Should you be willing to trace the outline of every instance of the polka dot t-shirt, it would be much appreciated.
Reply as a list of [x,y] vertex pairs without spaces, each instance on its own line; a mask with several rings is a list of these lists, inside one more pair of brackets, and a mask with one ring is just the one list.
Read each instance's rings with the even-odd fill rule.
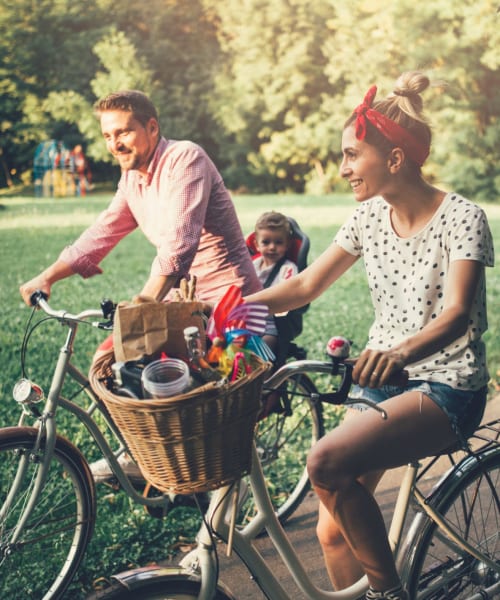
[[[485,214],[479,207],[454,192],[446,196],[433,217],[419,233],[411,237],[401,238],[393,230],[390,219],[390,207],[380,196],[363,202],[335,236],[335,243],[351,254],[363,257],[376,318],[370,329],[367,347],[374,349],[387,349],[416,333],[443,310],[445,284],[451,262],[458,260],[475,260],[487,266],[494,266],[494,255],[492,237]],[[475,390],[486,384],[488,379],[484,344],[480,337],[487,328],[485,279],[483,274],[474,298],[467,332],[438,352],[408,366],[410,378],[444,383],[458,389]]]

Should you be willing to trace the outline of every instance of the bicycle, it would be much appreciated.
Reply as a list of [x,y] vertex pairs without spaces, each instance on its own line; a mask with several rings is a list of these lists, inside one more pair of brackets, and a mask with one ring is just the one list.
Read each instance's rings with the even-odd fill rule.
[[[433,457],[423,469],[418,462],[407,465],[394,509],[389,535],[403,583],[407,586],[412,599],[424,600],[453,599],[483,600],[500,596],[500,418],[479,427],[471,440],[471,447],[461,456],[452,451]],[[230,591],[218,581],[218,562],[215,539],[222,539],[238,555],[266,597],[272,600],[288,600],[290,596],[251,541],[264,526],[271,541],[298,587],[310,600],[355,600],[368,588],[365,576],[346,590],[332,592],[318,589],[310,579],[277,518],[268,494],[255,443],[250,483],[258,509],[257,515],[241,530],[231,528],[229,516],[238,483],[220,489],[214,493],[197,538],[197,547],[183,558],[179,567],[151,566],[114,575],[110,587],[91,596],[95,600],[124,600],[134,598],[220,600],[235,599]],[[293,373],[296,377],[310,373],[342,374],[342,384],[338,391],[318,395],[321,401],[339,404],[349,404],[348,392],[351,384],[352,363],[342,360],[330,362],[305,360],[286,364],[267,381],[267,385],[277,387]],[[442,455],[449,455],[450,468],[428,494],[423,491],[425,475]],[[404,538],[405,526],[412,503],[418,510]],[[385,417],[383,408],[366,403]]]
[[[266,479],[273,507],[281,524],[285,523],[297,509],[311,488],[305,464],[306,458],[310,448],[325,434],[325,426],[323,409],[315,383],[307,375],[291,373],[278,390],[279,398],[279,407],[257,423],[256,434],[257,451]],[[238,524],[244,526],[255,514],[255,506],[252,495],[249,494],[246,501],[240,500]],[[289,356],[304,356],[303,349],[292,348]],[[264,382],[263,396],[271,392],[271,388]],[[245,489],[249,488],[248,478],[245,478]]]
[[[23,378],[16,386],[15,396],[22,410],[18,425],[0,429],[0,598],[10,596],[48,599],[61,597],[77,571],[92,535],[96,516],[96,490],[88,462],[76,446],[58,432],[57,415],[61,410],[79,420],[93,437],[101,453],[108,460],[118,484],[133,501],[144,506],[153,516],[164,517],[172,505],[172,499],[167,495],[151,490],[143,494],[126,475],[117,459],[126,449],[120,434],[90,386],[88,378],[71,362],[77,330],[82,322],[109,333],[111,328],[114,306],[111,301],[104,302],[100,310],[86,310],[78,314],[52,309],[41,293],[33,297],[33,304],[42,309],[44,316],[33,324],[28,323],[22,350],[24,358],[31,332],[45,321],[55,319],[68,328],[52,377],[49,392],[44,400],[40,387]],[[292,448],[301,457],[322,433],[320,409],[314,402],[298,403],[292,393],[306,394],[312,390],[312,383],[300,378],[287,381],[281,393],[287,413],[276,413],[268,421],[274,425],[263,434],[260,453],[269,468],[279,459],[282,447]],[[307,490],[308,482],[302,467],[276,499],[276,510],[283,521],[294,510]],[[63,384],[67,377],[73,379],[88,399],[89,405],[84,409],[72,399],[61,397]],[[303,431],[307,431],[309,417],[315,425],[309,439],[304,439]],[[301,446],[291,446],[296,434]],[[102,431],[99,422],[105,423]],[[251,507],[251,498],[246,508]]]

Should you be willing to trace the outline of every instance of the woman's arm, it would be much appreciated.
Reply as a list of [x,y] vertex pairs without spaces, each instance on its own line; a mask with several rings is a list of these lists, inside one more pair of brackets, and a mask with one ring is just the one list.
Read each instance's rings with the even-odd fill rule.
[[272,314],[279,313],[303,306],[319,296],[335,281],[356,262],[358,257],[348,253],[339,246],[335,242],[307,268],[295,276],[287,280],[244,298],[248,302],[259,302],[267,305]]

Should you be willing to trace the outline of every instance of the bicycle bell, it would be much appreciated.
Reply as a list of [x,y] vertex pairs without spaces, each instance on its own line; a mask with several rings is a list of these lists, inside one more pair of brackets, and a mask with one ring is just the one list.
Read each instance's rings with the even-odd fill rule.
[[329,356],[336,359],[343,359],[348,357],[350,352],[351,342],[344,337],[340,336],[334,336],[327,342],[326,351]]

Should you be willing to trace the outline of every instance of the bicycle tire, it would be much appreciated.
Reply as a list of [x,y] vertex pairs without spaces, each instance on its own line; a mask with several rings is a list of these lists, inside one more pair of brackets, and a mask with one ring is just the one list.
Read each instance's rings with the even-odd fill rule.
[[[281,402],[285,411],[271,414],[259,421],[256,432],[256,444],[270,496],[278,518],[282,525],[294,513],[310,489],[310,481],[305,467],[307,455],[310,449],[324,434],[323,412],[321,402],[315,398],[317,391],[313,382],[305,375],[292,374],[285,382],[281,394]],[[239,526],[247,523],[256,512],[251,493],[241,507],[238,519]]]
[[[411,598],[423,600],[465,599],[496,583],[500,587],[500,575],[483,563],[455,547],[453,543],[446,539],[432,519],[421,513],[416,518],[413,538],[409,540],[402,562],[402,578],[406,583]],[[481,466],[474,458],[466,457],[459,467],[434,493],[431,501],[446,521],[450,524],[472,545],[478,547],[491,559],[500,565],[500,449],[481,454]]]
[[[61,598],[78,569],[92,534],[96,510],[95,488],[89,467],[76,447],[62,437],[57,437],[53,456],[42,492],[17,542],[11,543],[12,532],[24,507],[29,499],[40,463],[38,459],[44,451],[44,444],[35,457],[32,452],[37,436],[37,429],[28,427],[11,427],[0,429],[0,598],[41,598],[45,600]],[[20,464],[26,460],[27,468],[17,494],[7,508],[6,499]]]
[[[86,600],[197,600],[200,590],[200,581],[197,577],[186,574],[173,569],[171,574],[160,575],[150,574],[143,575],[143,570],[139,569],[136,576],[128,576],[126,584],[121,581],[119,576],[106,588],[93,593],[87,596]],[[235,600],[234,596],[218,585],[213,600]]]

